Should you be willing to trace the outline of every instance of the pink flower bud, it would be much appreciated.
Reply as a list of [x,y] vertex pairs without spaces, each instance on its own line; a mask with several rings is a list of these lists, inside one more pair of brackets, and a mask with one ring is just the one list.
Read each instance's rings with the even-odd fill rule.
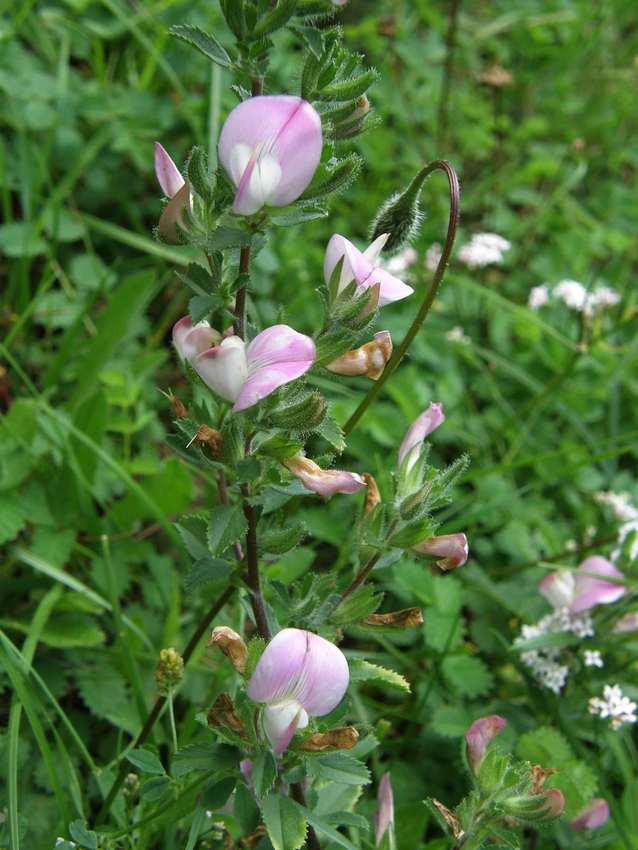
[[302,455],[298,455],[283,461],[285,466],[297,477],[301,480],[305,488],[327,499],[338,493],[349,494],[354,493],[366,486],[364,478],[360,474],[339,470],[324,470],[312,460]]
[[405,435],[399,450],[398,461],[400,466],[407,456],[407,471],[409,472],[418,459],[422,445],[425,439],[445,421],[445,416],[443,412],[443,404],[433,402],[411,425]]
[[374,816],[375,834],[375,842],[377,847],[379,847],[386,832],[394,827],[394,808],[393,793],[389,773],[385,773],[382,778],[379,784],[377,800],[378,806]]
[[566,607],[575,613],[583,612],[599,604],[613,603],[622,597],[626,591],[625,587],[619,583],[605,580],[605,578],[623,579],[623,574],[608,560],[600,556],[593,556],[583,561],[576,571],[562,570],[545,576],[539,585],[539,590],[556,609]]
[[336,646],[319,636],[304,630],[289,628],[281,631],[271,640],[261,657],[247,687],[247,695],[254,701],[265,705],[261,717],[263,729],[276,755],[285,751],[297,729],[306,727],[310,716],[325,716],[339,704],[347,689],[349,681],[349,671],[345,656]]
[[378,238],[362,253],[350,241],[341,235],[336,234],[331,237],[327,247],[324,262],[324,278],[328,285],[339,261],[343,258],[341,273],[338,284],[339,293],[355,280],[360,293],[376,284],[380,286],[378,304],[382,306],[404,298],[412,294],[414,289],[391,274],[379,264],[379,255],[388,238],[388,234],[384,234]]
[[496,715],[491,715],[474,721],[465,735],[468,759],[473,773],[477,776],[491,740],[507,725],[507,720],[500,716]]
[[185,185],[185,181],[176,165],[170,156],[159,142],[155,142],[154,156],[155,172],[159,183],[166,197],[173,198],[181,188]]
[[412,546],[412,551],[422,555],[431,556],[439,558],[436,563],[441,570],[450,570],[461,566],[466,563],[469,551],[467,539],[465,533],[456,533],[429,538]]
[[251,97],[233,109],[223,126],[219,142],[219,159],[237,189],[233,209],[238,215],[252,215],[265,206],[281,207],[293,202],[301,195],[310,182],[319,163],[323,144],[320,117],[311,105],[299,97],[284,95]]
[[205,323],[199,323],[193,328],[190,317],[185,317],[177,322],[173,330],[173,340],[180,356],[189,362],[205,383],[225,400],[234,402],[233,411],[238,412],[249,408],[285,384],[295,380],[311,368],[315,358],[315,345],[311,338],[298,333],[286,325],[275,325],[259,334],[247,345],[240,337],[231,335],[224,338]]
[[381,375],[392,354],[392,342],[390,333],[386,331],[377,332],[373,340],[358,348],[345,353],[330,363],[325,367],[330,371],[337,374],[353,376],[365,376],[377,381]]
[[606,823],[610,815],[609,805],[605,799],[601,798],[593,798],[577,817],[571,821],[570,825],[573,830],[578,832],[587,829],[595,829]]

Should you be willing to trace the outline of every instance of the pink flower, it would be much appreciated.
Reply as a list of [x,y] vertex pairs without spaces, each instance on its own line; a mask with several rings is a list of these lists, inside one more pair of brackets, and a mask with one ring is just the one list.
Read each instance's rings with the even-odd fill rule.
[[378,283],[380,287],[379,296],[379,307],[407,297],[413,293],[413,289],[382,267],[378,261],[380,253],[390,234],[384,234],[379,237],[362,253],[350,241],[341,235],[336,234],[331,237],[327,247],[324,262],[324,279],[329,285],[334,269],[343,257],[341,273],[338,284],[339,293],[355,279],[359,293]]
[[400,466],[407,456],[407,471],[409,472],[417,461],[424,441],[430,434],[444,422],[443,403],[431,403],[427,409],[417,417],[406,433],[399,449],[398,461]]
[[443,535],[429,538],[412,546],[412,551],[422,555],[431,556],[439,558],[436,563],[441,570],[450,570],[461,566],[466,563],[469,552],[468,542],[465,533],[453,533],[455,534]]
[[232,211],[240,215],[252,215],[265,206],[284,206],[296,200],[309,184],[320,161],[323,143],[320,117],[311,105],[299,97],[284,95],[251,97],[233,109],[223,126],[219,142],[219,159],[237,189]]
[[206,384],[225,400],[234,402],[233,411],[238,412],[249,408],[278,388],[298,378],[310,369],[315,359],[315,346],[312,339],[295,331],[286,325],[275,325],[258,334],[248,345],[239,337],[233,335],[223,338],[203,321],[193,327],[191,318],[187,316],[177,322],[173,330],[173,341],[182,359],[187,360]]
[[507,724],[507,720],[500,716],[496,715],[492,715],[478,719],[472,723],[465,735],[468,759],[473,773],[477,776],[484,759],[489,745],[493,738],[502,731]]
[[583,561],[576,571],[562,570],[545,576],[539,584],[539,590],[555,608],[566,607],[575,614],[588,610],[596,605],[613,603],[622,597],[626,591],[624,586],[616,582],[606,581],[604,577],[622,579],[623,575],[610,561],[600,556],[592,556]]
[[301,480],[305,488],[327,499],[338,493],[349,494],[355,493],[367,485],[364,479],[360,474],[339,470],[324,470],[312,460],[301,455],[284,460],[284,465],[297,477]]
[[285,751],[297,729],[306,727],[310,716],[324,716],[333,710],[341,701],[347,689],[349,681],[348,665],[344,655],[336,646],[323,638],[307,631],[292,628],[288,628],[279,632],[266,647],[247,686],[247,694],[253,701],[265,704],[262,714],[263,729],[276,755]]
[[386,832],[394,827],[394,805],[392,788],[389,773],[385,773],[382,778],[379,784],[377,800],[378,806],[374,816],[375,834],[375,842],[377,847],[379,847]]
[[160,143],[156,141],[155,146],[154,157],[155,171],[158,181],[166,197],[173,198],[181,188],[185,185],[185,181],[171,157]]
[[585,808],[579,814],[576,818],[571,821],[570,825],[574,831],[582,831],[586,829],[595,829],[606,823],[610,815],[609,805],[605,799],[601,798],[593,798]]

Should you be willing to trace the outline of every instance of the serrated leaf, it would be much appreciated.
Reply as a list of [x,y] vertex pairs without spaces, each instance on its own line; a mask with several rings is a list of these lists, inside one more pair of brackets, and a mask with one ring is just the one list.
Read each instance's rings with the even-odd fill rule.
[[454,738],[463,736],[467,731],[473,719],[472,713],[467,709],[460,705],[441,705],[434,710],[431,719],[431,726],[434,731],[441,736]]
[[278,0],[277,5],[259,19],[253,31],[253,36],[257,38],[262,38],[279,29],[285,25],[295,12],[298,0]]
[[166,776],[162,776],[147,780],[140,787],[140,796],[144,799],[153,802],[160,800],[164,796],[171,786],[170,778]]
[[345,599],[328,619],[329,623],[336,625],[343,625],[358,622],[364,619],[378,609],[383,600],[383,594],[376,594],[373,585],[363,585]]
[[163,766],[157,755],[147,750],[141,749],[134,749],[126,754],[127,760],[143,773],[159,775],[164,775],[165,771]]
[[269,528],[260,535],[260,548],[265,553],[278,555],[289,551],[297,546],[305,536],[307,532],[305,525],[298,522],[279,528]]
[[274,850],[298,850],[305,842],[307,826],[306,818],[304,810],[288,797],[276,793],[267,795],[262,802],[262,817]]
[[543,726],[522,735],[517,744],[516,753],[520,759],[546,767],[560,767],[574,758],[572,750],[566,738],[554,728],[547,726]]
[[207,524],[205,519],[201,517],[191,516],[181,517],[178,523],[174,524],[190,556],[195,560],[207,557],[209,552],[206,540],[206,532]]
[[441,668],[444,678],[458,693],[471,697],[475,697],[487,693],[493,685],[493,677],[482,660],[474,656],[464,655],[447,655],[442,662]]
[[75,820],[69,826],[69,832],[73,840],[86,850],[97,850],[98,844],[98,837],[96,832],[89,830],[84,822],[80,820]]
[[215,294],[208,294],[204,295],[195,295],[189,301],[188,308],[193,324],[196,324],[224,306],[224,302],[222,298]]
[[317,432],[340,453],[344,450],[346,446],[344,434],[341,428],[335,420],[330,415],[326,415],[321,423],[317,428]]
[[246,246],[251,243],[251,235],[245,231],[225,226],[221,226],[214,231],[209,237],[207,243],[207,250],[210,252],[221,251],[228,248],[238,248]]
[[354,659],[349,663],[350,675],[350,681],[354,682],[371,681],[377,681],[406,692],[410,692],[411,688],[409,682],[401,675],[395,671],[371,663],[361,659]]
[[346,785],[365,785],[371,781],[370,773],[365,764],[346,752],[334,752],[306,760],[309,774],[319,779],[328,780]]
[[414,522],[407,524],[390,538],[388,545],[392,547],[408,548],[432,536],[436,528],[436,525],[431,517],[425,517]]
[[453,651],[462,644],[465,626],[463,618],[458,614],[442,613],[432,607],[425,612],[425,637],[427,645],[439,652]]
[[203,772],[214,770],[221,771],[233,769],[238,763],[239,759],[237,751],[232,747],[210,742],[200,742],[182,748],[175,753],[171,765],[171,772],[175,778],[179,779],[194,771]]
[[307,222],[325,218],[329,215],[329,211],[323,207],[308,208],[301,208],[289,213],[272,217],[271,222],[277,226],[284,227],[297,226]]
[[178,38],[193,46],[209,59],[222,67],[230,67],[232,60],[228,53],[213,35],[204,31],[198,27],[186,24],[181,24],[172,26],[169,31]]
[[247,522],[241,507],[237,505],[219,505],[211,511],[207,531],[207,541],[210,552],[213,556],[220,555],[236,541],[244,537],[247,530]]
[[223,559],[207,556],[195,562],[189,572],[184,578],[184,589],[188,595],[207,585],[227,578],[232,573],[233,568],[229,562]]
[[243,784],[238,784],[236,789],[233,813],[244,835],[252,834],[258,826],[260,818],[260,812],[253,795],[249,789]]
[[332,84],[323,88],[319,93],[320,100],[330,100],[345,101],[354,99],[363,95],[378,77],[378,72],[372,69],[370,69],[355,77]]
[[561,790],[564,794],[566,803],[565,814],[568,819],[575,816],[582,810],[595,794],[598,786],[598,782],[596,774],[590,766],[581,760],[572,759],[561,763],[560,772],[551,778],[548,784]]
[[308,823],[321,835],[325,836],[331,842],[347,850],[357,850],[359,849],[341,833],[337,830],[323,817],[299,806],[300,810],[304,813]]
[[260,798],[264,797],[272,788],[277,774],[277,765],[271,751],[267,751],[261,753],[253,759],[252,773],[251,777],[256,796]]

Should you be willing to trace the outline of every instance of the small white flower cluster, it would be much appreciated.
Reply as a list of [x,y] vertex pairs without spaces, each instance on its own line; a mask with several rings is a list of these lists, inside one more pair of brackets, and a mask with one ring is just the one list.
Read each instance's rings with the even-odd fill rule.
[[559,282],[552,291],[547,283],[531,288],[528,298],[528,307],[533,310],[537,310],[547,305],[552,298],[562,301],[568,308],[584,314],[590,316],[599,311],[618,304],[620,300],[620,296],[612,287],[602,286],[590,291],[582,284],[576,281],[567,279]]
[[442,247],[440,243],[435,242],[427,249],[425,256],[425,265],[426,269],[432,272],[436,271],[438,265],[442,256]]
[[502,262],[505,252],[511,248],[511,243],[496,233],[478,233],[473,236],[470,241],[462,246],[458,253],[458,259],[472,269]]
[[455,326],[445,333],[445,337],[448,341],[457,343],[466,344],[470,344],[470,338],[466,336],[462,327],[460,326]]
[[416,262],[417,256],[416,250],[409,246],[383,262],[383,267],[390,273],[394,275],[398,275],[405,272]]
[[596,650],[584,650],[584,663],[586,667],[595,667],[602,668],[604,664],[600,651]]
[[[594,635],[593,623],[589,612],[573,613],[566,607],[556,610],[533,625],[523,625],[520,635],[516,642],[519,642],[551,633],[572,633],[581,638],[590,637]],[[521,659],[524,664],[529,667],[540,684],[557,694],[561,691],[569,673],[569,666],[560,663],[561,648],[557,647],[545,647],[540,649],[527,651],[521,654]]]
[[618,545],[611,555],[611,560],[616,561],[619,556],[623,543],[631,533],[636,532],[636,536],[631,546],[629,556],[633,559],[638,558],[638,509],[631,501],[629,493],[615,493],[611,491],[604,491],[596,494],[595,498],[598,503],[606,505],[610,507],[616,519],[620,521],[621,525],[618,531]]
[[589,712],[593,715],[597,715],[602,719],[609,719],[609,725],[613,730],[617,730],[625,724],[635,723],[638,719],[636,713],[638,705],[623,694],[620,685],[604,685],[603,698],[597,697],[591,698],[589,702]]

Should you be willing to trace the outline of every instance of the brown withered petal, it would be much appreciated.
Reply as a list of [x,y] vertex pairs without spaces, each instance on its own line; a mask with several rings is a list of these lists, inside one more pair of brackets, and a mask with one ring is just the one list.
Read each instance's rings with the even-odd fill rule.
[[243,722],[237,713],[231,697],[227,693],[222,693],[218,697],[213,705],[209,710],[207,716],[207,720],[208,726],[212,728],[219,727],[226,727],[239,734],[244,735],[245,729]]
[[459,820],[456,815],[445,806],[441,802],[434,798],[430,798],[432,803],[439,812],[452,831],[455,839],[458,839],[462,837],[464,833]]
[[365,376],[373,380],[378,380],[392,354],[393,347],[389,331],[382,331],[375,334],[374,339],[356,349],[346,352],[325,366],[328,370],[337,374],[352,376]]
[[364,514],[366,515],[370,513],[381,501],[379,490],[375,479],[370,473],[363,473],[362,475],[367,485],[366,497],[364,509]]
[[545,782],[548,777],[559,772],[556,768],[544,768],[539,765],[533,765],[532,770],[533,785],[532,790],[533,794],[541,794]]
[[200,425],[197,430],[195,437],[197,441],[208,446],[214,456],[219,457],[221,456],[223,449],[223,436],[221,432],[206,425]]
[[392,612],[377,614],[371,614],[362,622],[369,626],[388,626],[398,628],[414,627],[423,624],[424,621],[421,609],[414,607]]
[[159,221],[159,230],[162,236],[169,242],[175,244],[180,244],[179,234],[177,228],[177,223],[181,228],[185,227],[182,215],[183,211],[189,203],[190,193],[189,183],[185,183],[184,185],[165,206]]
[[213,629],[207,646],[216,645],[227,656],[237,671],[244,675],[246,668],[248,652],[247,646],[238,633],[226,626],[220,626]]
[[170,393],[168,397],[173,407],[174,413],[177,418],[186,418],[188,414],[185,406],[181,400],[176,396],[174,394]]
[[328,749],[350,749],[355,746],[359,738],[359,732],[352,726],[345,726],[333,729],[323,733],[315,733],[298,745],[298,749],[313,752],[319,752]]

